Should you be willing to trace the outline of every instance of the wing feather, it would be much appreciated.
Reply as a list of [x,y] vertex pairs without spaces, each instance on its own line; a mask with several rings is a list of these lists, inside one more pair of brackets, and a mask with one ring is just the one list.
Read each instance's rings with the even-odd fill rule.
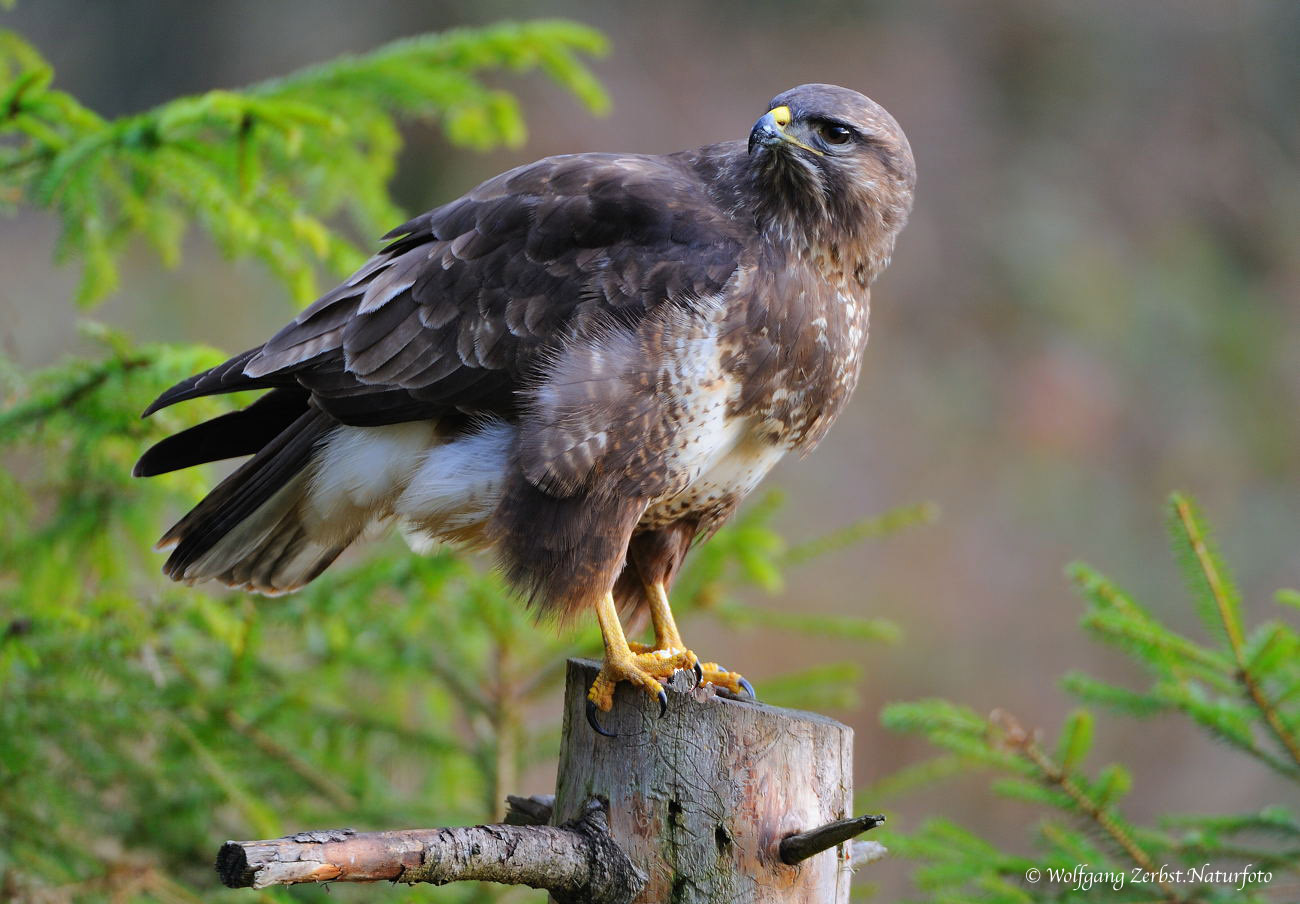
[[458,200],[410,220],[387,235],[390,244],[263,345],[175,388],[165,398],[169,403],[213,391],[296,384],[311,392],[315,405],[345,423],[372,425],[460,413],[513,416],[525,389],[541,376],[550,352],[613,321],[632,326],[657,307],[717,294],[735,269],[750,236],[711,199],[689,156],[649,157],[592,154],[548,158],[491,179]]

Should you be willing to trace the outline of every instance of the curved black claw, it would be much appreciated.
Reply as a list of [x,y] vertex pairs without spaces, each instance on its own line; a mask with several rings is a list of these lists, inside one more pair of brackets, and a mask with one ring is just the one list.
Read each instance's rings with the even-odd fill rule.
[[748,680],[743,677],[739,677],[738,680],[739,685],[745,690],[752,699],[757,700],[756,692],[752,684]]
[[704,673],[701,664],[698,659],[694,662],[693,670],[696,677],[696,687],[698,687],[704,683]]
[[605,730],[599,723],[597,715],[598,709],[594,701],[588,700],[586,704],[586,718],[589,724],[596,733],[606,737],[617,737],[616,733]]
[[658,693],[657,697],[660,708],[659,718],[663,718],[667,711],[668,705],[668,698],[665,690],[661,688]]

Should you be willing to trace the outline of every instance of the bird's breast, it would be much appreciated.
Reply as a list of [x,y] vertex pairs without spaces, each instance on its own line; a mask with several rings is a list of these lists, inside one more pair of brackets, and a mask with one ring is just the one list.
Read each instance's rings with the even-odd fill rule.
[[868,336],[869,316],[869,293],[849,280],[811,267],[795,267],[775,280],[750,303],[744,330],[734,331],[734,367],[743,389],[734,412],[752,418],[773,444],[804,452],[819,442],[843,408],[856,385]]
[[695,477],[685,487],[652,502],[638,526],[644,529],[656,529],[686,518],[699,521],[705,534],[727,519],[740,503],[759,483],[785,453],[786,449],[760,434],[748,419],[729,419],[727,427],[727,443],[710,461],[700,463]]

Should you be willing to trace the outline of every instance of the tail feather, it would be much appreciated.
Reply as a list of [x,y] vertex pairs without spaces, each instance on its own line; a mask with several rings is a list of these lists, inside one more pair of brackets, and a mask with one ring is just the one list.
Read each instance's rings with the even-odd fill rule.
[[148,477],[205,463],[254,454],[269,443],[308,409],[309,395],[305,390],[281,388],[272,390],[245,408],[212,419],[163,439],[144,453],[136,464],[132,474],[137,477]]
[[249,389],[268,388],[284,381],[267,378],[250,378],[244,374],[244,368],[250,360],[260,353],[261,346],[244,352],[208,370],[187,378],[164,392],[141,414],[146,417],[163,408],[182,401],[208,395],[226,393]]
[[356,536],[334,537],[329,543],[313,539],[304,526],[298,506],[306,476],[305,472],[296,477],[249,518],[240,524],[190,567],[194,580],[212,578],[228,586],[274,595],[297,590],[318,576],[347,548]]
[[[281,537],[280,531],[299,529],[297,509],[308,484],[306,468],[318,443],[338,424],[329,415],[311,407],[221,483],[164,535],[159,545],[175,544],[163,571],[174,579],[189,582],[218,577],[234,568],[249,555],[262,559],[269,553],[260,546]],[[268,583],[265,589],[279,589]]]

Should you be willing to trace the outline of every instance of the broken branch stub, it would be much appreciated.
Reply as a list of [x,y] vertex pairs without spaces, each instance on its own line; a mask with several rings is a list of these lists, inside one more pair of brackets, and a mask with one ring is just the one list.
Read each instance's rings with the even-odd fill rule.
[[789,835],[782,840],[779,847],[781,860],[788,865],[794,865],[815,855],[845,842],[862,833],[885,823],[885,817],[880,815],[866,815],[860,817],[838,820],[808,831]]

